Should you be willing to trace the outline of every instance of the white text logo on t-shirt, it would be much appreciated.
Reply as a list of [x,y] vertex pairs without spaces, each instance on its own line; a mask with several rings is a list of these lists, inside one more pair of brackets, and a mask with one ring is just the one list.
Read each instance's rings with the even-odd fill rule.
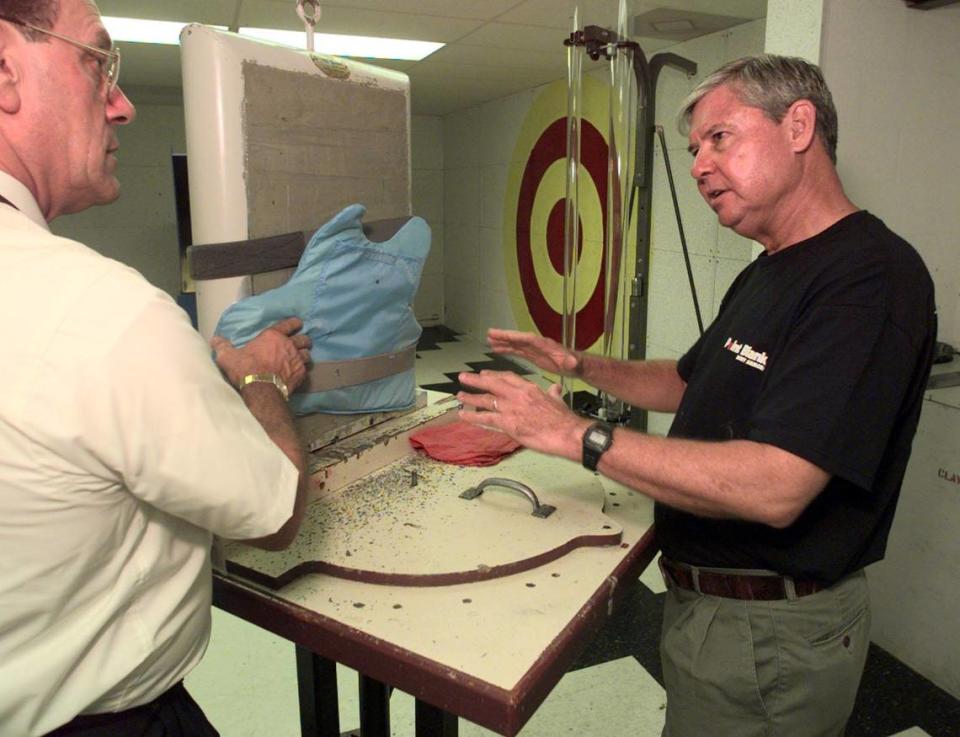
[[764,371],[766,367],[768,356],[765,352],[756,351],[753,347],[748,344],[743,343],[729,336],[723,347],[736,355],[736,360],[760,371]]

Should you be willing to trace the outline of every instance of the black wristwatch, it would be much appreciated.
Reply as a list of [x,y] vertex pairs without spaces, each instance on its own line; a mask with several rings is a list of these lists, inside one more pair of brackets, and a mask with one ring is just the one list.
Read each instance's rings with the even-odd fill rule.
[[602,455],[609,449],[613,441],[613,428],[606,422],[596,422],[585,431],[582,440],[582,465],[591,471],[595,471]]

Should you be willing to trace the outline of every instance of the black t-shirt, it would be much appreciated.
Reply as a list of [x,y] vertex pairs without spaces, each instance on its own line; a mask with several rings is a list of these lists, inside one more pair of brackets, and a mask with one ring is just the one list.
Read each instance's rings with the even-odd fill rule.
[[666,556],[695,565],[740,568],[761,568],[829,583],[882,558],[919,415],[937,330],[932,280],[917,252],[875,217],[862,210],[845,217],[820,234],[768,256],[763,254],[739,275],[724,298],[715,321],[678,364],[678,373],[688,383],[669,436],[705,440],[747,439],[776,446],[808,460],[833,475],[827,486],[790,527],[781,529],[746,521],[701,518],[657,503],[655,517],[657,536]]

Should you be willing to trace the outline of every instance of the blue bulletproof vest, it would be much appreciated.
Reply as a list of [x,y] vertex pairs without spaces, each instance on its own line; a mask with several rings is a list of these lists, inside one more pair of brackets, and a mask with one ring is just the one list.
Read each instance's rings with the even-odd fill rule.
[[238,346],[244,345],[264,329],[286,317],[297,316],[304,322],[303,330],[312,340],[310,375],[302,388],[290,398],[290,407],[297,415],[318,412],[345,414],[404,409],[415,402],[414,349],[422,331],[411,309],[430,246],[431,231],[423,218],[412,217],[387,242],[375,243],[365,237],[361,222],[367,208],[356,203],[345,208],[315,232],[304,250],[294,274],[285,285],[238,301],[225,310],[214,332]]

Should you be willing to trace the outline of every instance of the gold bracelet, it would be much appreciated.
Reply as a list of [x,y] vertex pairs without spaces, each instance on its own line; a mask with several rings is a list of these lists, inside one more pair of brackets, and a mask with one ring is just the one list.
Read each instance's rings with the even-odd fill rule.
[[258,373],[245,376],[241,382],[239,389],[241,390],[246,386],[252,383],[267,383],[271,384],[277,388],[283,397],[284,401],[288,401],[289,395],[288,389],[284,381],[277,374],[271,373]]

